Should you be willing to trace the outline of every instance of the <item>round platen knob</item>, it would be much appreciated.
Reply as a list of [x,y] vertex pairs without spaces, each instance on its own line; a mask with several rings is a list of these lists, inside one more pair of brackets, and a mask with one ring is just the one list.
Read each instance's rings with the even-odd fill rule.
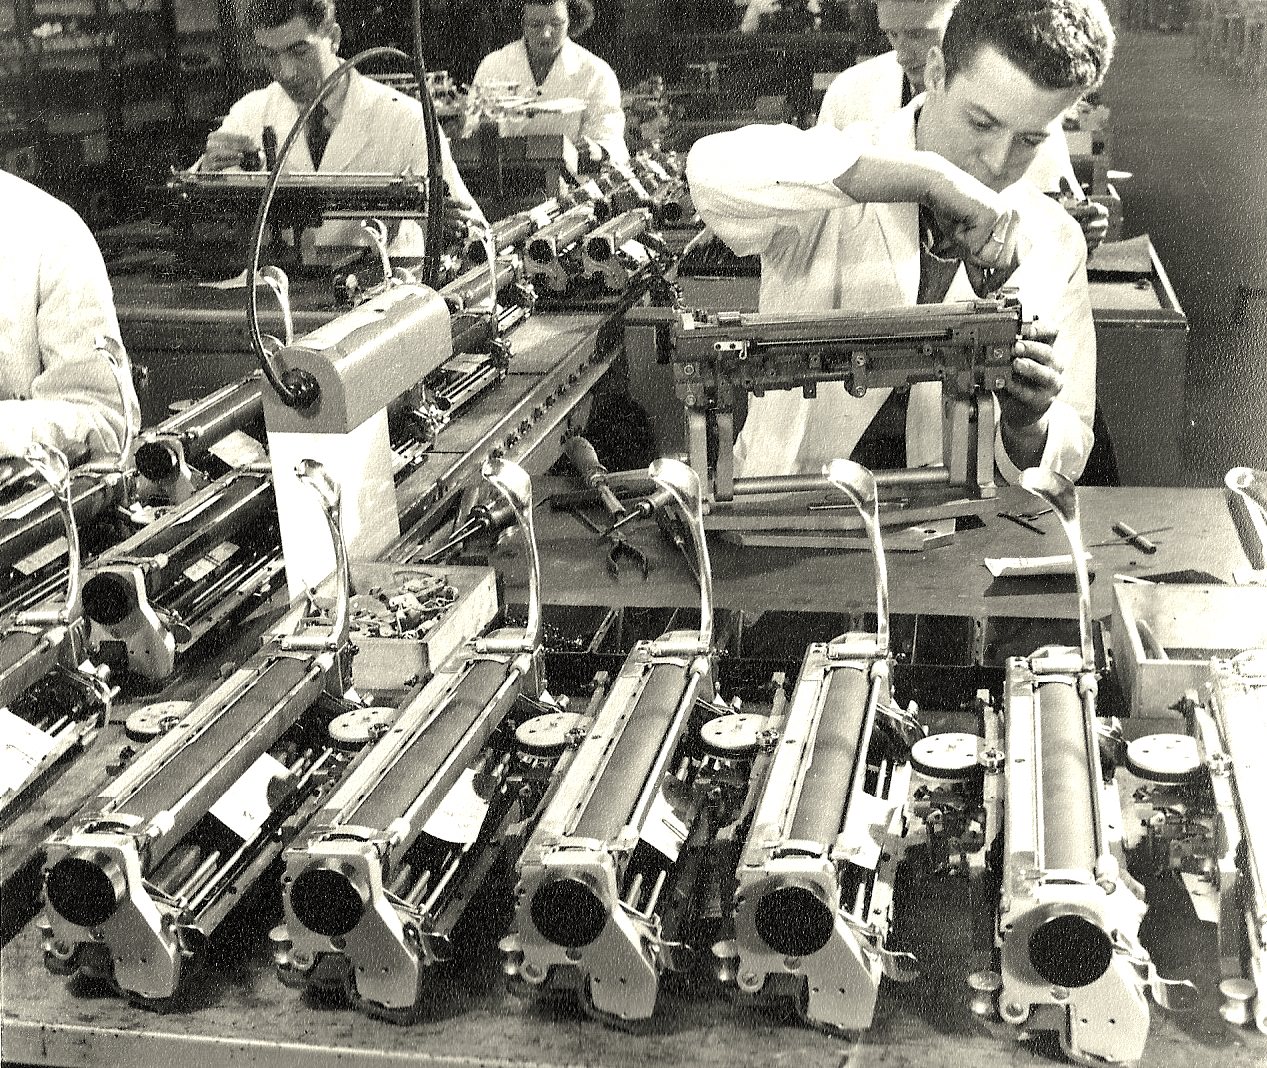
[[1141,778],[1160,783],[1181,783],[1190,781],[1197,777],[1201,768],[1201,761],[1196,741],[1187,734],[1152,734],[1129,742],[1126,751],[1126,764],[1130,771]]
[[515,740],[520,749],[532,756],[547,756],[560,754],[567,744],[570,732],[577,728],[582,718],[578,713],[561,711],[541,714],[526,720],[515,729]]
[[723,758],[732,758],[754,752],[760,743],[760,735],[766,724],[765,716],[748,713],[738,713],[714,718],[706,722],[700,730],[701,743],[712,753]]
[[115,912],[127,889],[126,876],[118,863],[110,857],[87,850],[80,850],[56,862],[47,872],[45,878],[45,892],[49,905],[66,920],[81,927],[95,927],[107,921]]
[[911,762],[916,771],[931,778],[949,781],[961,781],[980,776],[983,771],[978,756],[985,747],[985,739],[973,734],[960,732],[944,732],[919,739],[913,746],[911,752]]
[[179,723],[193,706],[193,702],[188,701],[172,700],[143,706],[129,714],[125,722],[125,732],[131,740],[144,743],[169,731]]
[[397,712],[394,708],[373,706],[353,710],[339,715],[330,722],[328,729],[331,738],[340,747],[354,749],[361,747],[385,733],[396,719]]

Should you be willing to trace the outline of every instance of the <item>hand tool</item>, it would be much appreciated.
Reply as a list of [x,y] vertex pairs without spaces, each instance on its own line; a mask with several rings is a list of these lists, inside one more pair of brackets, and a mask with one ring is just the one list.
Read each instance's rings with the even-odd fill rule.
[[514,511],[503,501],[498,500],[484,504],[478,504],[472,507],[465,523],[458,527],[446,542],[423,559],[424,563],[436,563],[454,549],[462,545],[471,538],[485,531],[497,533],[511,525],[515,520]]
[[603,505],[615,520],[625,516],[626,509],[608,485],[608,470],[601,462],[592,443],[581,435],[577,434],[567,439],[563,446],[563,450],[584,483],[596,492]]
[[573,508],[569,510],[581,523],[602,539],[608,541],[610,546],[607,556],[607,569],[612,578],[618,581],[620,560],[622,556],[629,558],[640,568],[643,581],[647,580],[650,570],[650,562],[644,553],[631,544],[625,536],[618,532],[613,533],[606,530],[603,526],[581,510]]

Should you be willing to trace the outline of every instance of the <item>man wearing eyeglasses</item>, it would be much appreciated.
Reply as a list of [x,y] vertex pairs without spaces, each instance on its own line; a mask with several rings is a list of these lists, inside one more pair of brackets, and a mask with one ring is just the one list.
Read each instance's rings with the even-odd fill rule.
[[[315,99],[322,84],[341,62],[338,52],[341,35],[332,0],[251,0],[243,19],[274,81],[266,88],[246,94],[232,108],[220,128],[209,135],[199,170],[220,171],[242,167],[243,160],[261,151],[268,128],[282,144],[303,110]],[[352,70],[323,99],[284,164],[286,172],[397,174],[408,170],[425,175],[427,168],[426,142],[419,102]],[[451,158],[447,139],[440,133],[446,191],[446,230],[456,233],[483,219]],[[323,225],[317,239],[320,244],[364,244],[356,222]],[[421,232],[416,225],[406,223],[397,238],[395,251],[420,252]]]
[[476,86],[513,84],[545,101],[575,99],[583,103],[585,108],[564,130],[582,152],[588,149],[592,158],[624,163],[630,155],[624,139],[625,117],[621,103],[621,90],[615,73],[605,61],[572,40],[593,22],[593,10],[588,0],[523,0],[522,13],[523,37],[483,58],[472,82]]

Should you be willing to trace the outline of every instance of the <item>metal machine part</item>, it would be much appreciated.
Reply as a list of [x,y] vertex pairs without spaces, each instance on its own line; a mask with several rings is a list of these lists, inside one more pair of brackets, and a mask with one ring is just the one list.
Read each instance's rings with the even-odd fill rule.
[[586,236],[582,246],[581,277],[587,280],[597,279],[608,292],[622,292],[630,285],[633,276],[650,261],[651,253],[643,242],[649,240],[647,233],[651,224],[651,213],[648,209],[638,208],[627,211],[605,223]]
[[526,243],[524,257],[528,280],[551,294],[563,294],[569,289],[573,275],[577,272],[577,266],[565,258],[565,254],[598,224],[592,204],[581,204],[566,211],[551,223],[537,231]]
[[189,960],[275,859],[351,758],[326,739],[328,721],[348,709],[347,576],[339,524],[339,494],[317,466],[308,464],[299,477],[321,497],[340,563],[339,603],[332,616],[311,614],[298,633],[271,635],[262,650],[199,702],[45,843],[45,912],[42,922],[47,967],[58,975],[84,972],[108,977],[119,990],[144,1002],[163,1002],[177,995]]
[[512,933],[502,940],[505,968],[516,991],[538,995],[555,991],[574,994],[584,1008],[606,1022],[625,1026],[651,1018],[655,1010],[661,972],[674,966],[672,948],[687,918],[704,848],[745,797],[751,753],[706,747],[702,733],[708,722],[734,712],[719,701],[715,689],[710,570],[703,530],[698,480],[685,464],[661,459],[649,471],[688,517],[702,574],[700,631],[675,631],[634,646],[530,837],[518,865],[517,905]]
[[714,946],[722,979],[763,1000],[787,999],[808,1022],[834,1030],[866,1028],[871,1024],[881,975],[905,981],[916,975],[913,957],[885,949],[891,924],[894,877],[905,850],[911,742],[920,734],[915,715],[893,703],[889,646],[887,573],[879,530],[876,483],[870,472],[853,462],[836,460],[826,468],[827,480],[840,489],[863,515],[871,539],[876,575],[877,626],[874,634],[851,633],[808,649],[782,727],[776,753],[764,783],[738,867],[732,912],[733,937]]
[[1267,827],[1267,801],[1260,764],[1264,743],[1264,708],[1267,704],[1267,654],[1255,649],[1231,659],[1213,659],[1204,693],[1189,692],[1180,704],[1190,733],[1147,736],[1130,744],[1131,770],[1148,783],[1138,798],[1153,811],[1145,826],[1159,866],[1178,873],[1200,919],[1216,925],[1223,1003],[1220,1010],[1229,1023],[1251,1023],[1267,1034],[1267,862],[1255,828]]
[[1250,581],[1261,584],[1267,576],[1267,472],[1245,467],[1232,468],[1225,476],[1225,483],[1230,496],[1229,502],[1246,555],[1250,562]]
[[[531,818],[545,793],[575,720],[545,692],[541,666],[539,576],[532,517],[531,483],[523,470],[510,462],[486,463],[483,473],[523,528],[531,560],[528,613],[524,629],[500,629],[471,639],[449,657],[287,851],[283,891],[286,924],[272,935],[282,981],[298,987],[341,987],[361,1011],[395,1020],[410,1019],[422,1004],[427,966],[451,956],[451,935],[470,898],[508,843],[508,828]],[[565,741],[552,745],[549,736],[562,732]]]
[[102,554],[85,570],[84,612],[90,623],[89,644],[108,658],[124,662],[130,671],[155,681],[170,677],[178,658],[212,630],[269,595],[284,581],[271,475],[263,470],[231,471],[120,544]]
[[84,658],[80,570],[80,544],[71,493],[70,473],[65,457],[55,449],[32,444],[26,461],[47,482],[63,522],[67,548],[66,591],[63,600],[52,599],[0,623],[0,732],[4,737],[7,757],[0,780],[0,814],[50,767],[92,740],[106,720],[114,690],[108,685],[109,671]]
[[673,366],[677,394],[683,403],[689,461],[708,490],[714,526],[737,499],[768,494],[783,495],[831,490],[820,476],[734,477],[734,414],[737,396],[776,390],[800,390],[812,398],[820,384],[839,382],[856,397],[872,389],[902,387],[921,382],[941,382],[943,393],[943,465],[936,467],[885,473],[880,483],[913,487],[948,486],[978,497],[995,496],[994,424],[990,394],[1010,384],[1013,346],[1024,326],[1021,309],[1012,297],[877,311],[865,314],[773,315],[691,311],[637,310],[626,315],[627,328],[656,327],[658,348],[665,348]]
[[1126,874],[1121,848],[1122,822],[1117,792],[1103,765],[1096,727],[1097,678],[1089,631],[1089,589],[1080,533],[1076,491],[1066,479],[1047,470],[1024,471],[1021,484],[1054,507],[1071,541],[1079,590],[1082,648],[1046,647],[1007,662],[1001,726],[987,732],[1002,742],[1001,758],[988,762],[984,785],[987,857],[997,856],[999,892],[995,937],[1000,982],[998,1001],[1000,1016],[1021,1034],[1055,1030],[1068,1057],[1082,1064],[1136,1064],[1143,1054],[1150,1020],[1145,991],[1163,987],[1137,935],[1145,907],[1141,891]]

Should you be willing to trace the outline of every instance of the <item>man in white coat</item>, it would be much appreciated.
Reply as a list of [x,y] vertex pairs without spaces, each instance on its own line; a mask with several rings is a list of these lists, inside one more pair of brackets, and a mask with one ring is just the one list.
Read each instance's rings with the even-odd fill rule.
[[[594,157],[624,164],[630,157],[624,138],[626,119],[622,108],[620,87],[614,71],[604,60],[576,43],[569,34],[575,17],[568,0],[524,0],[522,11],[523,37],[487,55],[479,64],[472,85],[514,84],[545,101],[575,99],[585,104],[582,111],[562,121],[561,129],[582,152],[589,149]],[[571,0],[571,4],[587,9],[589,0]],[[584,12],[592,21],[592,12]]]
[[[1076,224],[1059,206],[1019,179],[1063,110],[1105,77],[1114,36],[1101,0],[959,0],[941,47],[929,50],[925,94],[882,124],[800,130],[787,126],[754,126],[700,140],[688,158],[688,177],[696,205],[706,222],[737,254],[762,256],[761,311],[867,310],[972,298],[1005,282],[1018,289],[1023,309],[1046,328],[1015,346],[1012,387],[996,395],[996,456],[1001,477],[1014,482],[1018,470],[1040,463],[1077,479],[1091,450],[1095,389],[1095,340],[1085,268],[1086,247]],[[857,399],[833,383],[808,401],[798,393],[780,392],[753,399],[737,447],[737,469],[744,475],[818,473],[825,461],[853,453],[892,391],[876,389]],[[941,462],[940,384],[912,386],[903,420],[905,464],[917,467]]]
[[[245,153],[261,150],[265,129],[271,127],[279,143],[284,142],[303,109],[315,98],[320,87],[341,62],[338,53],[341,35],[332,0],[251,0],[244,19],[274,81],[268,87],[247,94],[233,106],[219,129],[210,134],[198,169],[216,171],[239,168]],[[284,167],[287,172],[398,174],[408,169],[421,176],[427,169],[427,152],[420,103],[353,70],[327,96],[292,149]],[[446,202],[446,227],[451,231],[463,230],[467,221],[478,224],[483,219],[452,160],[447,140],[441,131]],[[355,221],[325,224],[317,234],[318,243],[328,245],[364,245],[366,238]],[[394,251],[421,253],[421,230],[414,223],[403,224]]]
[[[906,106],[914,97],[924,91],[924,70],[930,48],[939,47],[956,0],[877,0],[878,22],[894,50],[861,62],[838,75],[825,93],[817,123],[842,129],[854,122],[877,122]],[[1072,166],[1063,132],[1055,132],[1041,144],[1024,177],[1046,193],[1071,192],[1075,198],[1068,206],[1069,213],[1078,221],[1092,251],[1103,241],[1108,229],[1109,209],[1084,198]]]
[[0,231],[5,235],[6,249],[0,260],[0,457],[21,457],[33,442],[56,447],[71,459],[104,458],[119,452],[127,422],[139,427],[139,407],[129,378],[124,375],[123,393],[105,355],[95,349],[98,336],[121,343],[110,283],[97,245],[86,225],[70,207],[17,177],[0,171]]

